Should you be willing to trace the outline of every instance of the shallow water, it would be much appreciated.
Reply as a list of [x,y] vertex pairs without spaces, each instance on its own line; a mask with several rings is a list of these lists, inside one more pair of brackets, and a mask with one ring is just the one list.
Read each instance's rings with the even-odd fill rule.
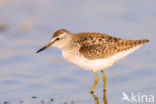
[[[156,6],[155,8],[156,1],[154,0],[146,1],[148,0],[128,0],[130,1],[122,0],[115,1],[111,0],[107,1],[98,0],[94,1],[92,0],[80,1],[66,0],[68,1],[60,0],[47,0],[46,2],[42,0],[1,0],[0,3],[0,104],[8,103],[11,104],[52,104],[50,103],[59,104],[92,104],[96,103],[93,96],[89,92],[94,80],[93,73],[84,70],[67,62],[62,58],[60,50],[55,48],[51,48],[39,54],[34,53],[41,47],[49,42],[52,32],[60,28],[64,28],[74,33],[79,32],[99,32],[126,39],[143,39],[147,38],[150,39],[150,43],[146,44],[141,48],[123,60],[122,60],[114,66],[108,70],[105,70],[105,74],[107,78],[107,88],[106,95],[108,104],[130,104],[126,101],[121,101],[123,92],[129,95],[133,92],[136,94],[154,95],[156,98],[156,63],[155,65],[156,57],[155,53],[156,51],[156,43],[155,39],[156,29],[155,31],[156,23]],[[98,74],[99,82],[95,90],[95,94],[97,97],[100,104],[103,103],[102,76],[100,72]]]

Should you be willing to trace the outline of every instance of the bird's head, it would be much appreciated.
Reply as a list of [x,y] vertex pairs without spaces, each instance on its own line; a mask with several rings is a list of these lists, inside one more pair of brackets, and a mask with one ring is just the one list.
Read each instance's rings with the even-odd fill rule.
[[54,46],[58,48],[62,48],[64,45],[65,47],[65,45],[70,37],[71,37],[72,34],[66,30],[64,29],[60,29],[58,30],[52,34],[51,40],[50,40],[49,44],[46,45],[37,51],[37,53],[38,53],[52,46]]

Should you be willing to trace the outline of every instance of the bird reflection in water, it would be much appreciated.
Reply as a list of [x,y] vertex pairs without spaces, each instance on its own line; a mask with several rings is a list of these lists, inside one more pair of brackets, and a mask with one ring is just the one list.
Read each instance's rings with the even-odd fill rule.
[[[108,104],[106,96],[106,77],[103,71],[101,71],[103,78],[103,100],[104,104]],[[95,104],[99,104],[99,102],[98,97],[93,93],[95,92],[91,92],[89,93],[93,96],[95,103]],[[96,86],[97,82],[95,81],[93,85],[94,86]]]
[[[106,96],[106,91],[103,91],[103,100],[104,104],[108,104]],[[90,94],[93,96],[95,103],[95,104],[99,104],[99,101],[97,96],[93,93]]]

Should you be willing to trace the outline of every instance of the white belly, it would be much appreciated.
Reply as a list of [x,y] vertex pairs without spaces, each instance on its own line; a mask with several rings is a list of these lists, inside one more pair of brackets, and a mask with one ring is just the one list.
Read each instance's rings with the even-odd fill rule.
[[90,60],[89,59],[84,57],[85,56],[80,55],[80,53],[73,54],[68,52],[64,52],[63,50],[63,55],[65,59],[74,64],[86,70],[94,71],[94,72],[99,70],[103,70],[108,68],[110,67],[117,62],[125,57],[129,54],[130,54],[142,46],[143,45],[139,45],[135,47],[125,51],[120,52],[110,57],[104,59],[100,59]]

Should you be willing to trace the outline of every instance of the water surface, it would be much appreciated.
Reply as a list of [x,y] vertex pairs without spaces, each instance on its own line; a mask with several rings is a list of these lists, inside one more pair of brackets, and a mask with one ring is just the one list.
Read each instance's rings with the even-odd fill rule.
[[[9,102],[9,104],[48,104],[52,103],[57,104],[92,104],[96,103],[93,96],[89,92],[93,83],[94,79],[93,73],[84,70],[67,62],[62,58],[60,50],[55,48],[51,48],[39,54],[34,53],[40,48],[48,43],[52,33],[57,29],[64,28],[74,33],[79,32],[97,32],[109,34],[113,36],[128,39],[143,39],[147,38],[150,39],[150,43],[146,44],[141,48],[108,70],[105,70],[105,74],[107,78],[107,89],[106,93],[108,104],[130,104],[127,102],[121,102],[123,91],[130,95],[131,92],[149,95],[156,95],[156,64],[155,66],[156,56],[155,54],[156,50],[155,32],[156,22],[156,0],[128,0],[120,0],[116,1],[112,0],[107,1],[105,0],[84,0],[86,1],[74,0],[45,0],[47,1],[39,0],[1,0],[0,5],[0,79],[0,104],[3,104]],[[97,97],[100,104],[103,103],[102,76],[100,72],[98,74],[99,82],[95,90],[95,94]]]

